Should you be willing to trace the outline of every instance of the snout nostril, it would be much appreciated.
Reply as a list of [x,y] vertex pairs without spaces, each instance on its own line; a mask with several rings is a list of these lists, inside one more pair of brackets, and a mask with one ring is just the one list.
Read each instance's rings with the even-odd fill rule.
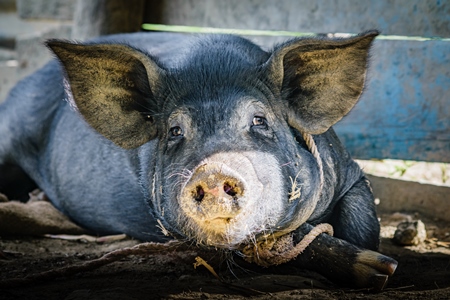
[[227,182],[226,182],[223,187],[225,193],[233,197],[238,193],[236,189],[236,187],[234,187],[230,184]]
[[197,185],[196,190],[194,194],[194,198],[197,202],[201,202],[203,200],[205,193],[202,187]]

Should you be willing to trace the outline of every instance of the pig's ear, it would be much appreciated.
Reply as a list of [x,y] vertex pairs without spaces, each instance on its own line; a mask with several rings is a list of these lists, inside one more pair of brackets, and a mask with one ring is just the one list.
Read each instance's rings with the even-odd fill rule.
[[119,146],[128,149],[140,146],[155,137],[157,133],[156,118],[158,107],[154,94],[154,90],[158,83],[163,72],[151,58],[136,50],[124,45],[105,44],[101,45],[85,45],[69,43],[55,40],[47,41],[48,47],[54,52],[61,62],[65,71],[66,88],[71,104],[75,106],[90,125],[101,134]]
[[300,131],[312,134],[319,134],[324,132],[348,113],[357,102],[363,90],[368,58],[368,51],[374,38],[378,35],[378,31],[371,31],[353,38],[341,39],[303,39],[291,41],[275,49],[268,63],[272,78],[281,89],[281,96],[286,105],[285,109],[289,124]]

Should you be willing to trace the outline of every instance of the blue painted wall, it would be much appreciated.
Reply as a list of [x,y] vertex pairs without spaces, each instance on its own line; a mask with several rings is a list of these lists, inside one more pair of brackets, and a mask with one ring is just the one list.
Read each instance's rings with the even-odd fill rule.
[[377,40],[373,48],[372,66],[369,72],[367,90],[353,111],[336,126],[336,130],[354,156],[360,158],[390,158],[450,162],[450,42],[436,41],[419,42],[415,41],[399,41]]

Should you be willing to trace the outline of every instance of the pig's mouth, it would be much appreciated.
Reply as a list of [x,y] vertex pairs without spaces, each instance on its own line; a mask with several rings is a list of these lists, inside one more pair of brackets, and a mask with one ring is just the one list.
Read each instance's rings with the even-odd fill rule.
[[205,159],[195,168],[183,187],[178,201],[182,211],[186,218],[184,229],[187,237],[194,239],[199,243],[222,248],[234,248],[243,243],[253,240],[257,234],[271,230],[278,222],[286,205],[283,181],[278,161],[273,155],[266,153],[265,152],[235,152],[217,153]]

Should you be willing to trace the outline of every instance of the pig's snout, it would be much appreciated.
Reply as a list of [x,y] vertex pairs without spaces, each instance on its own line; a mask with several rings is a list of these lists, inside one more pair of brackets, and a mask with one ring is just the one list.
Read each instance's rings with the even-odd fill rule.
[[196,187],[192,190],[192,194],[195,201],[200,202],[207,199],[211,198],[219,200],[222,199],[229,202],[237,202],[243,191],[242,187],[242,183],[238,180],[234,178],[225,177],[220,174],[211,175],[204,181],[200,181]]
[[[181,206],[190,207],[193,214],[205,221],[218,221],[216,220],[230,221],[232,217],[239,213],[241,207],[240,202],[243,198],[245,188],[245,184],[241,178],[226,166],[222,164],[209,163],[201,166],[196,169],[193,175],[184,189],[184,197],[181,198]],[[187,201],[191,203],[183,203]]]
[[[283,178],[280,171],[279,164],[274,156],[260,152],[228,152],[215,154],[205,159],[194,169],[182,188],[178,202],[184,215],[186,235],[195,238],[197,242],[220,247],[231,248],[248,239],[252,239],[257,234],[271,229],[279,219],[283,212],[287,201],[286,194],[283,187]],[[179,220],[184,220],[182,215]]]

